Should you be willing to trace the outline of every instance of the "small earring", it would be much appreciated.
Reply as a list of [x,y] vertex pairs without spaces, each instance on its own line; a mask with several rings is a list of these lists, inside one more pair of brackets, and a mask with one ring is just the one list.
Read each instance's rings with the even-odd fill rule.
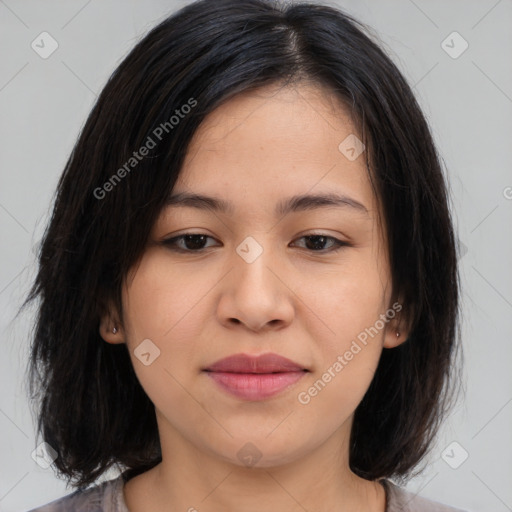
[[399,338],[400,336],[400,334],[397,330],[396,335],[396,337]]
[[113,334],[116,334],[118,331],[116,327],[115,326],[112,330]]

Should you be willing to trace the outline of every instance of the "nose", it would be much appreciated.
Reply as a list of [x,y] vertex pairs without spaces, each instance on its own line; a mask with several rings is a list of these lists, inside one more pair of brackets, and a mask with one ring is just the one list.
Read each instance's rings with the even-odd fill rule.
[[222,295],[218,303],[217,315],[222,324],[230,328],[236,325],[242,325],[254,332],[270,329],[281,329],[290,324],[294,316],[293,293],[289,287],[284,270],[284,266],[279,263],[279,256],[264,247],[261,243],[262,252],[254,259],[245,257],[243,252],[235,252],[232,258],[233,266],[232,271],[227,274],[222,291]]

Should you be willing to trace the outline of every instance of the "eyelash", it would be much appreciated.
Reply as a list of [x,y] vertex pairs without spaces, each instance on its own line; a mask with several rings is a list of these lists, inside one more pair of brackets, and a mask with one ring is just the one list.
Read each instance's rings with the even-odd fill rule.
[[[214,239],[210,236],[202,233],[194,233],[186,233],[169,239],[163,240],[161,243],[166,246],[172,251],[180,253],[203,253],[208,247],[196,250],[184,249],[176,246],[176,241],[183,240],[187,236],[193,236],[204,237]],[[314,251],[316,250],[305,249],[313,253],[318,253],[322,254],[339,252],[343,247],[347,247],[351,245],[334,237],[321,234],[308,234],[298,238],[298,239],[307,238],[322,238],[330,240],[334,242],[333,248]]]

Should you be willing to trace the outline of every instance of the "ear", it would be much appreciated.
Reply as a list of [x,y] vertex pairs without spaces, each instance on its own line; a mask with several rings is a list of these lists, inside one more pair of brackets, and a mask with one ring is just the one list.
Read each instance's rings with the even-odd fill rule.
[[405,342],[409,337],[411,330],[411,324],[410,320],[412,315],[412,311],[404,311],[401,300],[397,300],[388,310],[388,315],[389,319],[384,336],[383,348],[394,348]]
[[100,335],[104,341],[108,343],[115,344],[125,343],[125,337],[123,328],[116,314],[110,312],[114,310],[110,306],[107,311],[101,316],[99,330]]

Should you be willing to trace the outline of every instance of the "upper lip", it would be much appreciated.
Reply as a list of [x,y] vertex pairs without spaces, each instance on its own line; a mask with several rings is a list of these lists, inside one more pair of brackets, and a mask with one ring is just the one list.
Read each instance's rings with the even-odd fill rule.
[[205,369],[206,371],[217,372],[244,373],[270,373],[283,372],[302,371],[307,370],[303,366],[289,359],[274,353],[268,353],[257,356],[253,356],[245,354],[235,354],[217,361]]

